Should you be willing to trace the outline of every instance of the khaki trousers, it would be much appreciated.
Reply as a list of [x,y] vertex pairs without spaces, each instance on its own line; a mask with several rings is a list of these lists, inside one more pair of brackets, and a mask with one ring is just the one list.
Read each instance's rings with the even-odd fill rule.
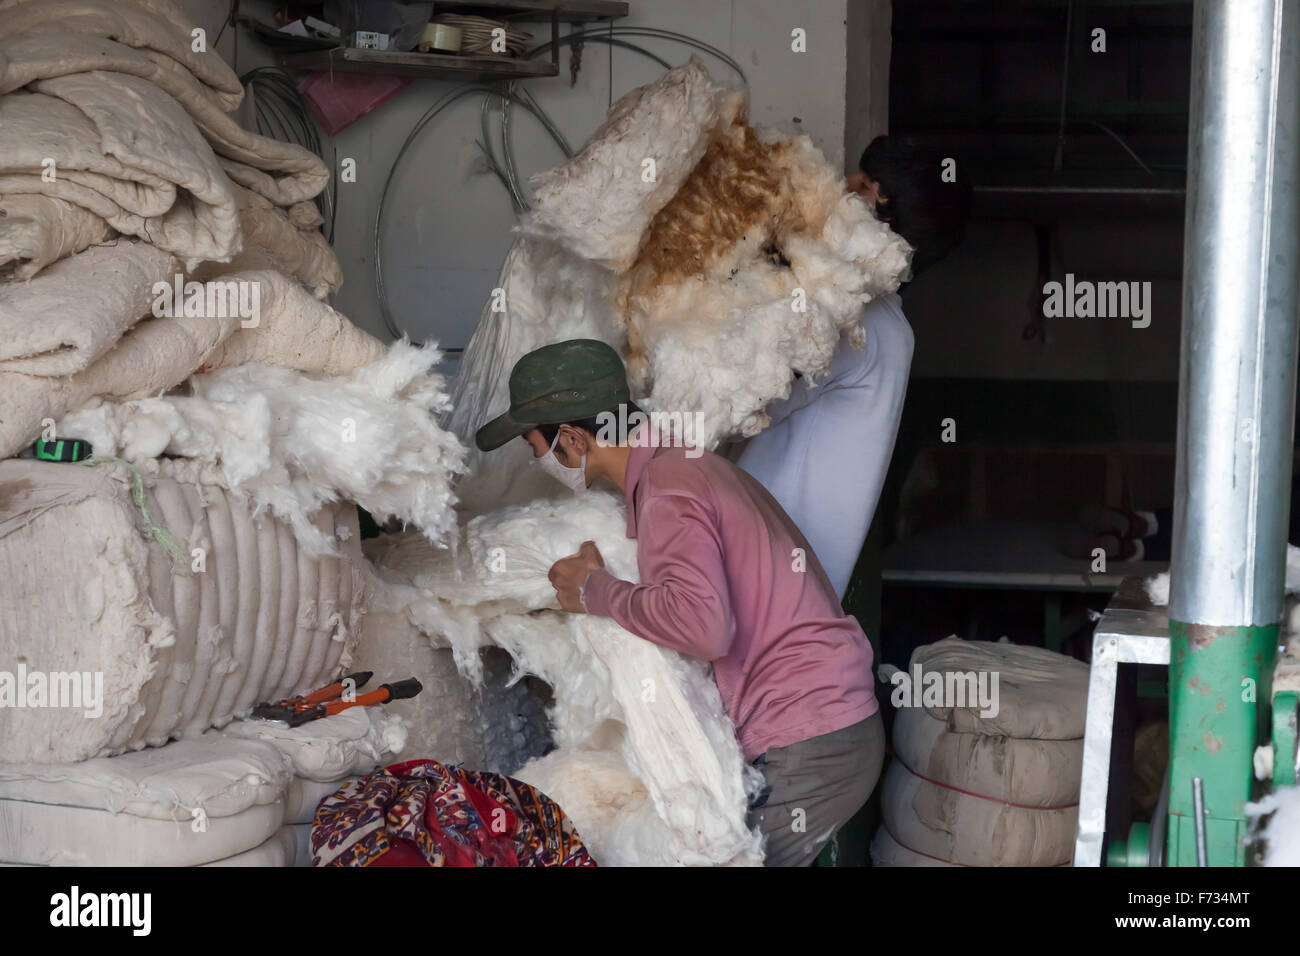
[[832,836],[866,803],[880,776],[885,750],[885,732],[879,711],[867,719],[837,731],[778,748],[772,748],[754,760],[754,766],[762,772],[768,788],[751,802],[747,823],[765,835],[765,866],[809,866]]

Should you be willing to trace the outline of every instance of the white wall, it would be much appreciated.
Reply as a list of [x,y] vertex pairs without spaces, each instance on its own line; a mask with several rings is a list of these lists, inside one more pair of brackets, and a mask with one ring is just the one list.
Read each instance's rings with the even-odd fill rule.
[[873,138],[888,133],[892,5],[891,0],[846,0],[846,112],[844,136],[844,159],[846,172],[855,171],[857,159]]

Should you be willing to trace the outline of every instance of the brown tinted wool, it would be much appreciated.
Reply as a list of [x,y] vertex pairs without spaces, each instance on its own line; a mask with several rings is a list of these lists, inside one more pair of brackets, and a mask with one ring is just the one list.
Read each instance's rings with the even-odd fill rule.
[[[631,271],[620,303],[624,317],[629,316],[628,304],[637,299],[652,296],[658,287],[709,273],[722,259],[734,256],[734,247],[759,229],[762,246],[779,256],[781,238],[806,226],[794,200],[785,160],[790,150],[790,142],[763,143],[742,114],[727,128],[719,132],[679,192],[652,220],[649,234]],[[637,365],[644,361],[643,339],[635,323],[628,323],[628,362]]]
[[789,148],[784,144],[763,144],[743,118],[739,119],[713,142],[680,191],[653,220],[650,233],[634,268],[634,288],[704,273],[712,258],[744,237],[748,230],[760,225],[776,231],[789,207],[782,168],[776,155]]

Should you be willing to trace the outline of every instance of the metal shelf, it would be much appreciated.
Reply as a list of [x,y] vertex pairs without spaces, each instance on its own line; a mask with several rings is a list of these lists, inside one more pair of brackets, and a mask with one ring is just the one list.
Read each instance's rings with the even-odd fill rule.
[[342,72],[401,76],[424,79],[442,79],[458,81],[487,81],[558,76],[558,23],[577,24],[612,20],[628,16],[628,3],[617,0],[480,0],[471,3],[441,3],[434,10],[479,15],[518,22],[545,22],[551,25],[551,56],[548,60],[450,54],[388,51],[341,47],[280,55],[280,64],[293,69],[311,72]]
[[334,49],[282,55],[281,61],[286,67],[309,72],[341,72],[394,75],[428,79],[476,80],[517,79],[556,76],[559,72],[558,65],[549,60],[533,59],[512,59],[499,57],[387,51],[339,47]]
[[587,23],[595,21],[605,21],[626,17],[629,11],[629,3],[618,0],[474,0],[464,3],[440,2],[435,3],[435,13],[465,13],[492,17],[520,22],[549,22],[553,14],[560,23]]

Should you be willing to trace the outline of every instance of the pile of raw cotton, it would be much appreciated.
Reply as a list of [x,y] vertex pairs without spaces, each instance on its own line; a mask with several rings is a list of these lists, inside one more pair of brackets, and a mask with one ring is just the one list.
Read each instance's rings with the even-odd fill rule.
[[[460,367],[448,426],[466,442],[481,423],[506,408],[508,371],[522,354],[546,343],[581,337],[602,339],[621,351],[627,363],[634,398],[645,408],[683,414],[701,425],[687,437],[710,449],[728,436],[753,435],[766,426],[765,405],[788,395],[796,372],[814,381],[827,367],[842,337],[861,342],[861,308],[875,296],[895,290],[908,273],[910,247],[844,188],[842,178],[805,136],[786,140],[755,130],[746,122],[744,96],[715,84],[699,61],[694,60],[620,99],[583,149],[565,165],[536,177],[533,209],[522,221],[497,285],[504,292],[487,303]],[[470,458],[476,480],[463,497],[473,509],[536,498],[542,487],[519,477],[523,446]]]
[[418,628],[452,650],[459,667],[478,684],[482,682],[480,647],[493,644],[510,652],[519,673],[535,675],[552,687],[551,732],[555,750],[510,772],[553,797],[569,815],[600,865],[710,865],[755,863],[761,860],[758,838],[746,828],[746,765],[708,666],[638,638],[608,619],[560,612],[546,574],[556,559],[575,552],[583,540],[595,539],[612,573],[636,581],[635,543],[626,538],[622,503],[610,495],[591,491],[579,506],[573,498],[544,500],[501,510],[469,520],[456,550],[435,550],[422,535],[394,535],[376,540],[366,551],[388,582],[387,606],[403,609]]
[[882,824],[871,846],[872,861],[881,866],[1048,866],[1069,864],[1074,850],[1089,667],[1074,659],[1040,648],[1003,643],[968,642],[952,637],[914,650],[908,672],[882,666],[881,679],[888,682],[896,712],[892,736],[894,755],[882,783]]
[[[286,860],[281,824],[309,821],[316,798],[288,820],[281,751],[232,731],[255,703],[316,690],[352,666],[371,575],[360,551],[357,506],[414,524],[432,538],[448,538],[455,527],[452,480],[463,464],[463,446],[434,419],[449,407],[435,346],[383,345],[326,304],[343,279],[312,201],[329,182],[326,165],[310,151],[246,132],[230,115],[244,95],[239,80],[170,0],[0,0],[0,578],[0,778],[8,817],[0,834],[25,834],[20,846],[0,841],[0,861],[204,863],[263,847],[257,859]],[[33,461],[26,449],[41,438],[79,438],[94,447],[88,463]],[[404,744],[386,731],[343,769],[313,778],[328,783],[372,768]],[[83,794],[119,789],[141,823],[109,828],[122,808]],[[198,809],[223,838],[181,840]],[[351,722],[318,727],[312,734],[363,734]]]
[[[806,138],[786,140],[760,134],[745,122],[743,96],[714,84],[700,63],[694,61],[623,97],[577,157],[534,180],[535,200],[502,269],[499,295],[486,306],[461,365],[447,426],[468,442],[477,426],[506,408],[508,375],[517,358],[540,345],[581,336],[602,339],[622,351],[637,400],[650,409],[700,414],[701,426],[686,437],[710,448],[729,434],[753,434],[765,425],[764,405],[788,394],[795,372],[814,378],[826,369],[842,338],[858,339],[861,308],[872,296],[894,289],[907,272],[909,247],[845,190],[839,176]],[[492,644],[509,650],[519,675],[535,675],[550,685],[551,751],[510,771],[560,802],[600,864],[744,865],[762,861],[761,840],[746,827],[747,790],[757,775],[746,765],[707,664],[637,638],[610,620],[562,613],[546,577],[551,564],[591,538],[619,577],[637,581],[635,544],[627,539],[623,501],[600,493],[552,498],[561,489],[527,464],[528,451],[516,441],[487,455],[470,453],[469,474],[457,487],[465,523],[455,552],[438,552],[417,535],[391,536],[366,549],[384,579],[387,606],[404,609],[404,620],[451,653],[464,673],[477,682],[481,646]]]

